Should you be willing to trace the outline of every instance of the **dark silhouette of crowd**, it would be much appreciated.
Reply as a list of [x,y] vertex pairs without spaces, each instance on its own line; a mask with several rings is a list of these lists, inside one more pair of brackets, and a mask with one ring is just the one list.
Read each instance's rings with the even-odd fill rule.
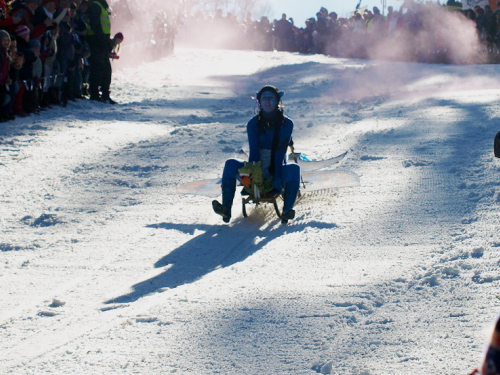
[[[472,63],[485,62],[484,55],[489,53],[489,60],[495,60],[499,57],[500,37],[500,1],[497,9],[493,11],[489,6],[466,10],[462,10],[462,4],[450,0],[445,6],[430,2],[423,3],[412,0],[405,0],[398,11],[389,6],[384,16],[378,7],[353,9],[352,15],[342,19],[334,12],[330,12],[323,6],[314,17],[307,19],[303,27],[297,26],[294,21],[285,14],[278,20],[270,21],[265,15],[256,21],[249,16],[239,22],[232,13],[223,17],[220,10],[213,18],[200,11],[185,22],[185,26],[188,30],[189,39],[200,41],[198,45],[240,49],[242,48],[269,51],[274,50],[296,52],[307,54],[323,54],[337,57],[387,59],[402,61],[413,61],[447,63]],[[474,35],[464,35],[463,29],[475,30]]]

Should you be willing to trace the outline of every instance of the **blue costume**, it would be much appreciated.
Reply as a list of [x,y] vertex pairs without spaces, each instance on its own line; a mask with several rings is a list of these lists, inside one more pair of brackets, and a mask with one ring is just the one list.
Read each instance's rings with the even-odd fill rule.
[[[296,164],[286,164],[287,149],[292,140],[293,122],[284,116],[281,109],[277,108],[271,113],[262,112],[250,120],[247,125],[247,132],[250,149],[249,162],[261,162],[261,167],[264,178],[273,180],[273,189],[269,194],[276,194],[283,193],[284,197],[283,215],[289,215],[289,218],[293,218],[294,214],[293,208],[300,188],[300,167]],[[225,164],[222,180],[222,207],[225,213],[221,213],[225,222],[229,221],[231,209],[236,189],[236,180],[240,178],[238,170],[245,166],[245,161],[238,159],[228,159]]]

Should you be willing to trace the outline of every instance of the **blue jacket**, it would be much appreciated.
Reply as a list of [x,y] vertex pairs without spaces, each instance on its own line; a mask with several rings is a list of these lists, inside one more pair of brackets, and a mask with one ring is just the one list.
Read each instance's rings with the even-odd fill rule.
[[[260,150],[262,149],[271,151],[273,147],[273,140],[276,128],[276,126],[265,127],[264,131],[259,129],[259,116],[256,116],[247,123],[247,132],[250,151],[249,162],[256,162],[261,161],[261,154]],[[293,122],[288,118],[284,117],[283,122],[280,123],[279,139],[278,140],[273,161],[271,161],[274,165],[273,179],[277,179],[281,180],[282,176],[282,166],[286,164],[286,157],[287,149],[291,141],[293,128]]]

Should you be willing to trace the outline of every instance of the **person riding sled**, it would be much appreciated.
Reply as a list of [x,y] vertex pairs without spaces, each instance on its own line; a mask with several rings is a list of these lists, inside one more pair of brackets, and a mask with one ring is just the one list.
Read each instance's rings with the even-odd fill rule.
[[[256,97],[259,107],[259,113],[247,123],[247,133],[250,150],[248,162],[238,159],[231,159],[227,160],[224,167],[221,186],[222,190],[222,204],[215,199],[212,203],[215,213],[221,215],[225,223],[229,222],[231,217],[231,210],[236,189],[236,179],[243,183],[248,194],[260,194],[260,196],[270,196],[283,194],[284,204],[281,218],[285,223],[295,217],[294,205],[297,198],[300,186],[300,167],[296,164],[286,164],[287,147],[292,143],[293,121],[284,116],[281,100],[283,93],[273,86],[267,84],[258,92]],[[258,184],[258,188],[250,189],[252,184]]]

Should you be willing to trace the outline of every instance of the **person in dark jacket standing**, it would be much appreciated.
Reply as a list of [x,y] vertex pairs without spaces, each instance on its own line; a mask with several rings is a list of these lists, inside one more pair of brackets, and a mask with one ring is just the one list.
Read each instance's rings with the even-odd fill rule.
[[87,39],[90,50],[90,55],[89,59],[90,67],[89,88],[91,100],[100,101],[111,104],[116,104],[116,102],[110,98],[110,89],[112,72],[110,60],[110,54],[113,48],[110,36],[111,31],[111,27],[109,6],[106,0],[93,0],[90,4],[88,9],[89,29],[87,35]]

